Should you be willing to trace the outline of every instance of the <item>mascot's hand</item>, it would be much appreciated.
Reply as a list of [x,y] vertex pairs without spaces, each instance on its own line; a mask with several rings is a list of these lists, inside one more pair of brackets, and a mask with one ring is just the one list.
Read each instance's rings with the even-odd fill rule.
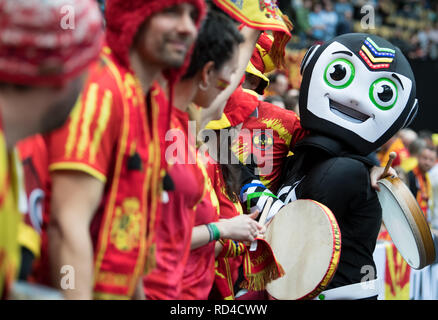
[[371,185],[376,191],[380,191],[379,185],[378,185],[377,181],[384,178],[388,176],[393,176],[398,177],[396,170],[391,167],[390,166],[386,174],[384,174],[385,169],[386,168],[382,167],[373,166],[370,171],[370,175]]

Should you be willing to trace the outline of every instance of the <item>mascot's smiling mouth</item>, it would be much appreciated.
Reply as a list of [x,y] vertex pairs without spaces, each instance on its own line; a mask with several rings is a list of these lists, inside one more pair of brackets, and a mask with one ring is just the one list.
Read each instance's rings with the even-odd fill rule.
[[354,123],[362,123],[369,119],[371,117],[367,115],[360,112],[359,111],[352,108],[344,105],[333,100],[329,98],[329,103],[331,112],[343,119]]

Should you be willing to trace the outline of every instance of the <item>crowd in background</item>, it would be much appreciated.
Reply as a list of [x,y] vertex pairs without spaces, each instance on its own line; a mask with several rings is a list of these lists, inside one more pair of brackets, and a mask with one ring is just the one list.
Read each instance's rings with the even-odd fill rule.
[[352,1],[342,0],[286,0],[278,2],[283,12],[287,12],[294,24],[294,40],[290,42],[290,47],[297,49],[309,47],[312,43],[325,41],[341,34],[352,32],[364,32],[381,36],[396,45],[411,59],[438,60],[438,3],[430,0],[415,1],[411,0],[356,0]]
[[437,229],[438,225],[438,151],[438,134],[432,132],[428,130],[421,130],[417,132],[409,128],[406,128],[401,130],[385,144],[380,149],[377,154],[382,166],[385,165],[388,160],[390,152],[396,152],[397,156],[393,164],[399,176],[412,191],[432,228]]

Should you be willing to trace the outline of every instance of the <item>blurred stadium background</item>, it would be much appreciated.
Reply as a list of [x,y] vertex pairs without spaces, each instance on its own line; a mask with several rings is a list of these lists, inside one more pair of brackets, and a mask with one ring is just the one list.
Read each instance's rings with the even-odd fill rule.
[[323,0],[319,1],[305,0],[279,0],[278,4],[281,10],[288,15],[294,24],[293,37],[288,46],[288,75],[291,87],[298,89],[301,81],[299,74],[299,64],[307,48],[317,42],[322,42],[340,34],[351,32],[363,32],[378,35],[388,40],[401,49],[411,62],[417,82],[417,93],[420,103],[420,111],[416,119],[410,127],[416,131],[427,130],[438,132],[438,103],[434,92],[437,88],[438,70],[438,0],[355,0],[351,1],[341,0]]

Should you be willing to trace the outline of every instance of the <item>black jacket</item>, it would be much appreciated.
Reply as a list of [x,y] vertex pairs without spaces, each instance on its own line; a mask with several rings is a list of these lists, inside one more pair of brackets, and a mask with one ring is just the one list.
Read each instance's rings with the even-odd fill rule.
[[291,185],[296,181],[304,177],[295,190],[298,199],[313,199],[325,205],[331,209],[337,220],[341,231],[341,255],[337,271],[327,289],[333,288],[376,278],[376,268],[373,259],[373,254],[382,220],[382,210],[376,193],[371,186],[369,169],[373,164],[369,158],[358,156],[350,153],[340,145],[323,137],[322,139],[312,137],[306,141],[306,137],[295,152],[298,163],[289,174],[286,184]]

